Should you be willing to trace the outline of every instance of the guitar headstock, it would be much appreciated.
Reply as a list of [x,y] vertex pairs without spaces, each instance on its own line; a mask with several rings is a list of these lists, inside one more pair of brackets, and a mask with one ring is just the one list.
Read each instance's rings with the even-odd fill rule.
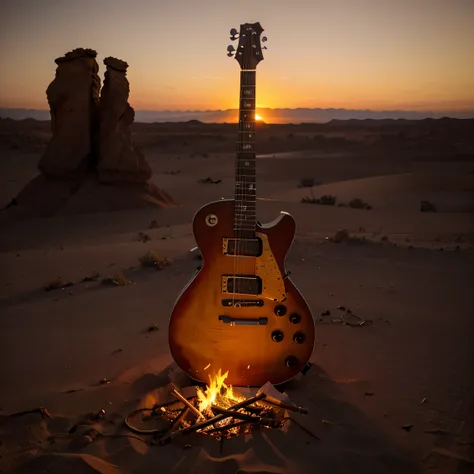
[[264,60],[262,50],[267,48],[261,46],[261,41],[264,42],[268,39],[266,37],[260,38],[263,31],[264,31],[259,22],[251,24],[249,23],[241,24],[239,34],[235,28],[230,30],[231,40],[239,39],[237,50],[230,44],[227,49],[229,58],[233,56],[235,50],[235,58],[239,63],[242,70],[254,70],[260,61]]

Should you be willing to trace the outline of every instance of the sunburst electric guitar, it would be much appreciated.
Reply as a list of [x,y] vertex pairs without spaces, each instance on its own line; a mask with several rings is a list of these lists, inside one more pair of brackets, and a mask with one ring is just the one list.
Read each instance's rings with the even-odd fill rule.
[[[240,66],[240,101],[235,190],[235,199],[213,202],[201,208],[195,215],[193,221],[193,232],[202,256],[202,267],[182,291],[171,314],[169,326],[169,344],[172,355],[178,366],[192,378],[202,382],[208,382],[209,374],[228,371],[227,383],[239,386],[257,386],[269,382],[279,384],[291,379],[308,363],[313,350],[315,331],[313,319],[308,305],[285,271],[284,261],[295,234],[295,220],[284,211],[274,222],[263,225],[256,221],[256,177],[255,130],[256,66],[263,58],[260,37],[263,31],[259,23],[241,25],[238,37],[239,41],[235,56]],[[236,37],[237,31],[233,28],[231,40]],[[229,56],[235,50],[229,46]]]

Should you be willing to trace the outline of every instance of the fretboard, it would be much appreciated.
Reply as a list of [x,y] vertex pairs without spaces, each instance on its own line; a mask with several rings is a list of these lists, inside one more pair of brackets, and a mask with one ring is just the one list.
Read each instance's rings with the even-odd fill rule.
[[234,229],[237,236],[250,238],[255,236],[256,220],[256,157],[254,145],[255,145],[255,127],[256,75],[255,71],[247,71],[241,71],[240,88],[239,127],[237,148],[236,171],[235,194],[234,225]]

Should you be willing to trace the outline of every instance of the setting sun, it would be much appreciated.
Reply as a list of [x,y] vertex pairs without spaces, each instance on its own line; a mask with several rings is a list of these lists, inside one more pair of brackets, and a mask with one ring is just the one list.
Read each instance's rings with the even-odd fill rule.
[[258,114],[255,115],[255,120],[257,121],[261,121],[263,120],[261,116]]

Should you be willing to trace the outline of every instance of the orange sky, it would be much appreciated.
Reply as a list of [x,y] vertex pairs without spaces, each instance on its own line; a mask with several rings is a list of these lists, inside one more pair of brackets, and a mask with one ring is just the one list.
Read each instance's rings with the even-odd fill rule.
[[474,42],[474,0],[241,0],[237,1],[215,0],[2,0],[0,8],[0,107],[48,108],[44,90],[54,77],[55,58],[76,47],[89,47],[97,50],[101,78],[104,70],[103,58],[110,55],[124,59],[130,64],[128,75],[131,85],[130,105],[139,110],[225,109],[238,107],[239,64],[226,56],[230,27],[239,28],[240,23],[260,21],[268,38],[265,60],[257,67],[257,106],[262,107],[329,107],[354,109],[459,110],[474,109],[474,62],[471,55]]

